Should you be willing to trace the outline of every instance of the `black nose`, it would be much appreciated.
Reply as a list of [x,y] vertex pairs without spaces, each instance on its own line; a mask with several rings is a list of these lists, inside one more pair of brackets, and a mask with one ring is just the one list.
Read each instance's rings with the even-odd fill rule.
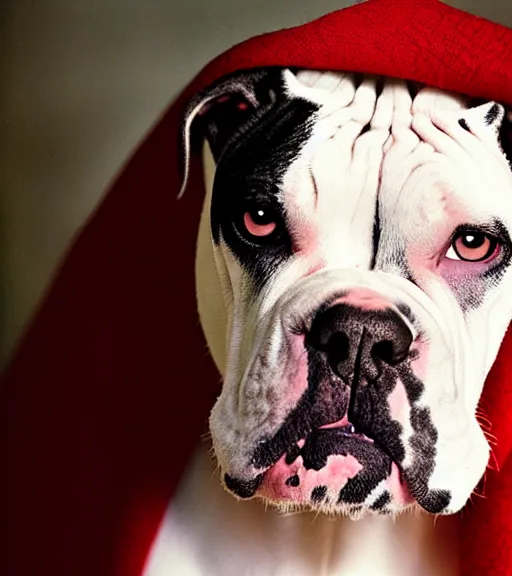
[[308,344],[325,355],[332,370],[343,379],[351,381],[355,373],[369,380],[376,380],[380,375],[383,363],[390,365],[396,365],[407,357],[412,341],[411,331],[400,315],[390,308],[379,310],[365,310],[345,304],[339,304],[319,312],[314,318],[310,332],[307,338]]

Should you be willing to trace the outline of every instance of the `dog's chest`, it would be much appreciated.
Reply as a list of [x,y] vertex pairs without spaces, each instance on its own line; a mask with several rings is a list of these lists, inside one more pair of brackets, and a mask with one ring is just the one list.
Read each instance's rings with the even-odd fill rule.
[[296,576],[389,576],[449,576],[457,574],[456,518],[441,518],[435,523],[426,515],[405,514],[397,518],[370,516],[358,521],[352,521],[344,518],[332,519],[307,513],[284,516],[271,509],[266,509],[261,501],[238,502],[221,488],[216,472],[207,453],[206,446],[198,449],[168,510],[157,537],[145,571],[145,576],[288,576],[292,573]]

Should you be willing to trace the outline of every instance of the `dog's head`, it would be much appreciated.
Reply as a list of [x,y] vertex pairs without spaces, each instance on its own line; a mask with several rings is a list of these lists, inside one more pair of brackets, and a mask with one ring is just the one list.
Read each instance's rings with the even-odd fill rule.
[[487,468],[489,446],[479,425],[477,407],[485,379],[512,315],[512,176],[507,152],[510,123],[503,106],[494,102],[482,102],[401,81],[335,73],[268,69],[235,74],[215,84],[191,102],[183,125],[186,151],[190,128],[206,136],[215,162],[214,181],[207,194],[198,251],[198,291],[200,315],[208,343],[223,377],[223,388],[210,416],[211,437],[226,488],[241,498],[259,496],[286,508],[296,505],[353,515],[369,510],[394,513],[415,502],[431,513],[455,513],[465,504]]

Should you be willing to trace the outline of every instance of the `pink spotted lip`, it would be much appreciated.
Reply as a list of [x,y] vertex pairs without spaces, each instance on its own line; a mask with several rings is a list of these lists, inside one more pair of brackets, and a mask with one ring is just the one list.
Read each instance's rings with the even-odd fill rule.
[[[256,494],[275,502],[286,502],[300,504],[314,504],[327,500],[336,503],[342,489],[364,469],[364,465],[357,454],[357,449],[351,450],[355,445],[363,443],[366,447],[365,451],[372,450],[381,452],[374,444],[373,440],[357,432],[346,416],[342,420],[321,426],[319,430],[335,430],[338,443],[343,443],[342,437],[346,437],[346,449],[343,454],[332,453],[327,457],[326,462],[320,469],[305,466],[304,458],[302,453],[307,439],[298,440],[295,448],[284,453],[277,462],[264,472]],[[405,505],[413,501],[407,486],[402,480],[398,466],[393,462],[385,480],[387,489],[395,504]]]
[[320,486],[327,486],[334,491],[340,491],[350,478],[354,477],[362,468],[356,458],[352,456],[329,455],[327,465],[320,470],[307,470],[304,466],[302,455],[291,464],[286,464],[286,454],[283,454],[279,461],[270,468],[264,475],[258,494],[274,501],[290,501],[304,504],[310,502],[315,493],[315,489]]

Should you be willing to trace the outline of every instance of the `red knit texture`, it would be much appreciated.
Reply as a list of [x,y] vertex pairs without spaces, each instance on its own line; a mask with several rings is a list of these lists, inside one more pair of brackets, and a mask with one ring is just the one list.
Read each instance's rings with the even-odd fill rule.
[[[7,527],[7,538],[1,539],[0,573],[12,576],[139,576],[170,497],[203,430],[219,386],[219,376],[210,360],[197,315],[194,284],[195,243],[204,189],[199,158],[193,158],[192,175],[184,199],[176,201],[181,175],[181,156],[178,147],[178,127],[185,102],[195,92],[222,75],[238,69],[272,65],[366,72],[409,79],[446,89],[512,104],[512,30],[431,0],[374,0],[332,13],[306,25],[253,38],[220,55],[198,75],[138,149],[76,239],[0,383],[0,415],[3,458],[1,522]],[[493,453],[501,472],[487,472],[484,498],[474,498],[462,514],[461,564],[463,576],[512,575],[512,445],[512,334],[509,330],[485,387],[482,403],[498,443]]]

